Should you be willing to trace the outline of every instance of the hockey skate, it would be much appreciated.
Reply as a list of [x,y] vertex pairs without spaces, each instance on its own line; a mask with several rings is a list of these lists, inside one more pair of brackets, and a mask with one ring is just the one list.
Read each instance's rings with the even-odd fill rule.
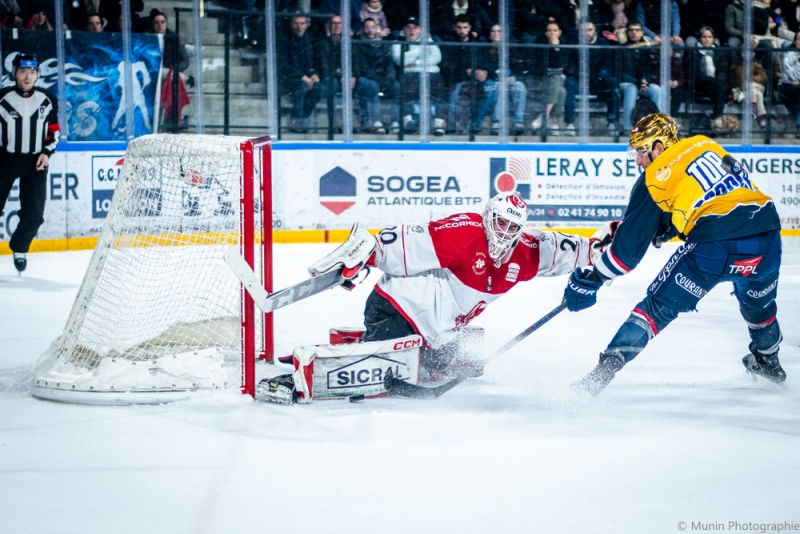
[[784,382],[786,378],[786,374],[780,364],[777,351],[774,355],[764,355],[750,346],[751,353],[744,356],[742,362],[748,373],[752,374],[754,379],[757,375],[776,383],[780,383]]
[[618,371],[622,369],[625,364],[624,360],[621,355],[612,353],[610,354],[601,353],[599,362],[595,368],[580,381],[573,383],[573,388],[580,391],[585,391],[594,396],[598,395],[613,379]]
[[289,374],[274,377],[270,379],[264,379],[259,382],[257,386],[257,394],[268,402],[289,405],[297,402],[297,394],[294,385],[293,375]]
[[13,252],[13,260],[16,270],[20,273],[26,270],[27,264],[26,253],[21,253]]

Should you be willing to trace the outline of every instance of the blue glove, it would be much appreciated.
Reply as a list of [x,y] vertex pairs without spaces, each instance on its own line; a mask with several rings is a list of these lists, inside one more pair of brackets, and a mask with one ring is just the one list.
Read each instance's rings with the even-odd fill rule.
[[590,269],[582,270],[578,267],[571,275],[567,286],[564,293],[564,298],[570,311],[576,312],[593,306],[597,300],[597,290],[603,285],[603,281],[595,281],[587,278],[592,271]]

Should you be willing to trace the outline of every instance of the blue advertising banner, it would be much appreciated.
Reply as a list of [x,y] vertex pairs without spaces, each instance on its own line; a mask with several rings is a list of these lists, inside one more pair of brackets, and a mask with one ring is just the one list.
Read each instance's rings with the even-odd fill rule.
[[[71,31],[67,33],[65,43],[66,113],[68,124],[62,126],[62,134],[72,141],[110,141],[126,139],[125,88],[123,71],[122,35],[118,33],[96,33]],[[133,104],[136,136],[152,133],[157,115],[157,91],[162,54],[158,36],[153,34],[132,34],[132,58],[133,86],[131,90]],[[2,86],[13,85],[15,80],[11,77],[12,61],[18,52],[35,53],[40,63],[40,78],[36,85],[58,94],[57,76],[58,70],[54,32],[21,30],[15,31],[2,31]]]

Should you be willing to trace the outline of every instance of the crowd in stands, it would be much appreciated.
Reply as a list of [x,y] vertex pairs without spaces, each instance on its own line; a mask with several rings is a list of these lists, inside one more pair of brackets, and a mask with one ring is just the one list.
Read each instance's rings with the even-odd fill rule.
[[[765,102],[785,105],[800,133],[800,26],[800,0],[753,0],[751,103],[742,102],[745,96],[742,47],[745,9],[744,0],[670,0],[670,29],[663,33],[661,23],[662,0],[590,0],[588,22],[581,24],[579,0],[509,0],[507,20],[500,20],[498,0],[430,0],[429,35],[421,35],[418,0],[352,0],[350,16],[353,55],[351,87],[359,104],[362,132],[414,132],[418,129],[420,73],[424,67],[429,75],[431,130],[436,136],[465,130],[480,133],[486,121],[492,134],[497,132],[500,120],[498,100],[499,58],[497,43],[509,27],[508,116],[511,133],[538,132],[545,128],[553,135],[575,135],[576,103],[579,93],[579,52],[575,47],[582,31],[589,46],[589,92],[606,110],[607,133],[626,132],[642,113],[660,111],[676,114],[691,104],[706,121],[696,119],[699,129],[726,131],[738,129],[737,113],[724,113],[726,105],[747,105],[758,125],[765,129],[770,118]],[[330,65],[330,57],[337,57],[342,25],[339,0],[312,2],[310,16],[290,12],[295,6],[285,1],[278,20],[285,21],[285,36],[279,46],[281,92],[292,95],[291,130],[308,132],[311,114],[330,87],[340,96],[340,64]],[[670,80],[660,80],[660,43],[665,33],[673,45]],[[670,91],[671,110],[660,110],[662,91]],[[427,40],[426,57],[422,58],[421,40]],[[399,109],[398,94],[403,93],[403,109]],[[318,18],[324,13],[336,13],[332,18]]]
[[[165,13],[157,9],[152,9],[148,15],[141,15],[145,7],[142,0],[130,0],[130,9],[131,31],[135,33],[146,33],[159,34],[164,35],[162,95],[162,127],[167,129],[176,124],[181,128],[187,125],[181,113],[172,114],[172,86],[174,82],[179,95],[179,108],[183,108],[190,101],[184,84],[193,85],[193,77],[181,74],[173,80],[173,72],[182,73],[189,67],[189,59],[186,48],[175,32],[168,28],[168,19]],[[63,0],[63,30],[94,32],[121,32],[123,25],[122,4],[120,0]],[[56,23],[55,0],[0,0],[0,28],[36,30],[53,30]]]
[[[737,109],[751,108],[757,126],[773,127],[772,105],[783,104],[800,133],[800,0],[752,0],[751,85],[746,89],[743,48],[745,0],[669,0],[670,28],[665,32],[661,28],[662,0],[589,0],[588,21],[580,24],[580,0],[508,0],[507,18],[501,20],[498,0],[430,0],[429,35],[421,35],[418,0],[351,0],[352,69],[350,81],[342,81],[341,48],[343,25],[340,0],[274,0],[278,17],[279,88],[292,101],[288,127],[300,133],[314,128],[312,116],[320,101],[339,103],[343,86],[351,89],[360,117],[360,132],[382,133],[417,132],[421,116],[420,87],[423,71],[427,71],[431,132],[437,135],[468,132],[498,132],[500,121],[500,40],[506,31],[510,46],[506,73],[510,133],[528,132],[575,136],[576,106],[580,92],[578,43],[582,32],[589,47],[589,92],[605,112],[606,134],[625,133],[642,113],[660,111],[675,114],[690,107],[701,111],[691,118],[701,130],[725,132],[738,129]],[[121,0],[63,0],[64,29],[95,32],[122,31]],[[143,0],[130,0],[131,31],[163,34],[165,77],[185,71],[189,63],[186,48],[168,26],[167,15],[155,9],[145,16]],[[55,0],[0,0],[1,27],[51,31],[55,23]],[[671,80],[660,80],[660,42],[665,33],[672,42]],[[227,6],[238,10],[263,9],[263,0],[228,0]],[[662,91],[670,91],[671,110],[660,110]],[[182,74],[180,83],[192,81]]]

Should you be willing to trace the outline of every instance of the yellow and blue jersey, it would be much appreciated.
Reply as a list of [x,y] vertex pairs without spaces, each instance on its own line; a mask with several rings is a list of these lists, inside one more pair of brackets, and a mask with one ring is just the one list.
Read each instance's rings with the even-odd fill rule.
[[613,278],[626,273],[636,266],[657,234],[664,219],[668,218],[678,236],[685,241],[698,243],[733,239],[753,235],[780,228],[780,220],[771,198],[762,192],[750,178],[749,173],[717,143],[703,135],[682,140],[668,148],[650,164],[634,185],[626,212],[610,246],[596,266],[597,270],[606,278]]

